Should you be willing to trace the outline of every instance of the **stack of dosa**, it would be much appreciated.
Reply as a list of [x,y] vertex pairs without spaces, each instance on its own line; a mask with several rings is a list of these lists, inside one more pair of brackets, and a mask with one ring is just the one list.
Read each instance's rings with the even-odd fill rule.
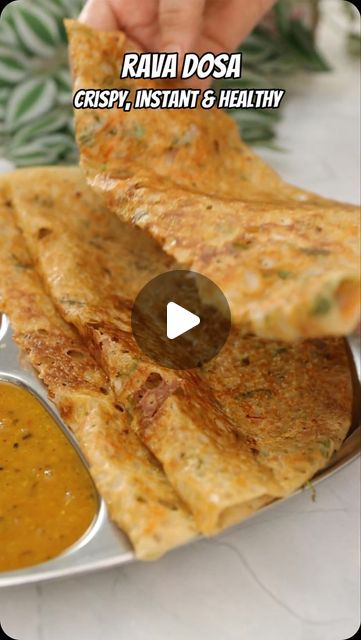
[[[86,185],[79,169],[49,169],[21,170],[9,176],[11,205],[37,271],[62,317],[75,327],[109,379],[114,396],[108,393],[105,400],[125,410],[120,415],[140,447],[139,438],[161,464],[170,483],[192,514],[198,531],[210,534],[240,519],[275,497],[286,495],[305,482],[324,465],[344,438],[350,422],[351,384],[345,348],[341,339],[316,340],[288,345],[251,336],[245,337],[235,326],[224,350],[212,361],[198,371],[178,372],[157,366],[140,353],[131,333],[131,302],[137,292],[152,276],[173,266],[159,248],[140,231],[123,223],[102,206]],[[179,506],[174,530],[180,529],[179,541],[175,533],[169,545],[178,543],[189,536],[192,527]],[[14,287],[7,276],[6,300],[14,299]],[[13,325],[18,329],[18,321],[7,305]],[[116,428],[108,424],[104,437]],[[24,274],[15,274],[22,283]]]

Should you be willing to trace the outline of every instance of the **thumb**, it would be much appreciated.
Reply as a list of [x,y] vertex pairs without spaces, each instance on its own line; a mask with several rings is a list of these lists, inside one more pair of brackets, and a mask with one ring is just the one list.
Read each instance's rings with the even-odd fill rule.
[[159,28],[160,32],[159,43],[159,48],[163,51],[173,52],[177,51],[182,58],[186,52],[191,50],[195,45],[201,30],[205,5],[205,0],[160,0],[159,9]]

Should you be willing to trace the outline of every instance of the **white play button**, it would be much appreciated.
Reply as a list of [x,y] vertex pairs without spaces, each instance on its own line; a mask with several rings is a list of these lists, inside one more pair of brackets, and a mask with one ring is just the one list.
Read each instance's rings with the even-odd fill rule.
[[200,318],[183,307],[173,302],[169,302],[167,305],[167,338],[172,340],[184,334],[200,324]]
[[[205,276],[188,270],[173,270],[157,276],[148,282],[138,294],[133,304],[131,322],[133,336],[138,346],[147,358],[161,366],[177,370],[197,369],[217,355],[227,340],[231,325],[231,318],[228,303],[220,289]],[[205,296],[199,292],[207,292]]]

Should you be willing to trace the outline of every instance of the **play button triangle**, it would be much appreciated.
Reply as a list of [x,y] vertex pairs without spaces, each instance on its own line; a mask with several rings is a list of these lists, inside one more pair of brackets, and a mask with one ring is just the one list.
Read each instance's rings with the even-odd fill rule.
[[190,370],[201,367],[217,355],[227,340],[231,325],[230,309],[226,299],[217,285],[201,274],[187,270],[171,270],[171,271],[160,274],[148,282],[137,295],[132,308],[131,323],[133,336],[142,353],[158,365],[175,370]]
[[184,334],[200,324],[200,318],[196,315],[174,302],[169,302],[167,305],[167,338],[172,340]]

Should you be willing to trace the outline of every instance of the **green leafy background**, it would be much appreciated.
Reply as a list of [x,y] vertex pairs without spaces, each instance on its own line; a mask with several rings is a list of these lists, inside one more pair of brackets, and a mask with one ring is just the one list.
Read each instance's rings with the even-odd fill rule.
[[[77,17],[85,0],[18,0],[9,4],[2,13],[0,23],[0,155],[20,166],[27,166],[43,164],[69,164],[77,161],[77,151],[74,138],[71,98],[71,81],[68,61],[66,36],[63,24],[64,17]],[[316,36],[319,8],[318,0],[280,0],[272,11],[240,47],[244,55],[242,79],[220,84],[246,88],[282,87],[282,79],[301,70],[316,72],[329,71],[329,66],[317,49]],[[230,111],[240,128],[243,139],[252,144],[273,145],[277,122],[281,116],[279,110],[240,110]],[[349,47],[351,52],[359,53],[359,38],[353,34],[349,34]],[[353,17],[351,4],[344,2],[350,12],[350,21]]]

